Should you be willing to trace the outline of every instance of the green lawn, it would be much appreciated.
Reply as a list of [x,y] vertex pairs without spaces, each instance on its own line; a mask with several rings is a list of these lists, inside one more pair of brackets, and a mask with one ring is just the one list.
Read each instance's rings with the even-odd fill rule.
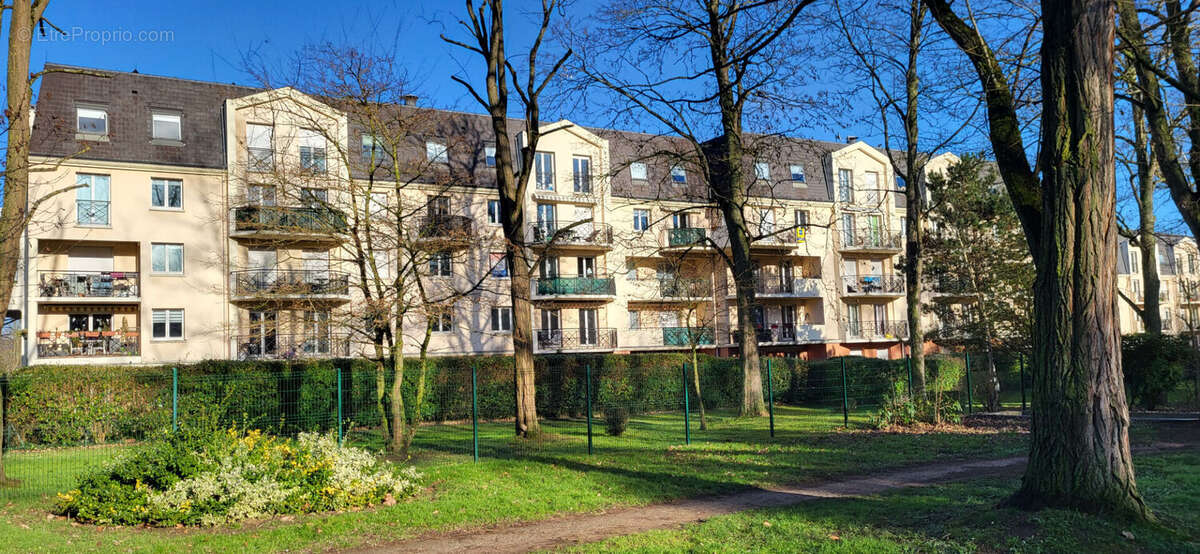
[[[939,461],[1002,457],[1025,452],[1025,438],[1017,433],[968,431],[910,434],[879,433],[860,428],[866,412],[855,412],[850,430],[840,430],[842,415],[836,411],[779,407],[776,414],[776,438],[769,438],[765,419],[742,419],[725,415],[712,415],[708,431],[699,431],[693,415],[691,445],[685,447],[680,413],[634,417],[625,436],[610,437],[603,435],[603,420],[596,422],[595,455],[588,456],[583,421],[545,421],[547,438],[529,443],[512,441],[510,423],[484,424],[480,429],[481,462],[472,464],[470,425],[439,425],[420,429],[417,441],[419,455],[413,460],[425,474],[426,493],[395,506],[352,513],[317,515],[213,529],[162,529],[97,528],[46,517],[55,493],[72,487],[74,475],[117,454],[121,448],[71,449],[6,455],[10,475],[25,479],[23,494],[0,492],[0,540],[6,549],[25,551],[73,551],[81,548],[112,547],[133,551],[164,551],[188,548],[204,551],[308,549],[317,550],[388,542],[429,532],[545,518],[554,514],[595,511],[620,505],[640,505],[683,497],[733,491],[747,486],[802,483],[833,476]],[[372,445],[370,433],[350,433],[350,443]]]
[[1061,510],[1048,510],[1032,513],[995,507],[1017,485],[1013,479],[985,479],[900,491],[859,499],[817,500],[785,508],[757,510],[716,518],[678,530],[658,531],[612,539],[576,549],[582,552],[748,552],[1087,552],[1095,554],[1113,552],[1200,552],[1200,454],[1193,452],[1139,456],[1136,461],[1140,488],[1160,520],[1158,524],[1137,524]]

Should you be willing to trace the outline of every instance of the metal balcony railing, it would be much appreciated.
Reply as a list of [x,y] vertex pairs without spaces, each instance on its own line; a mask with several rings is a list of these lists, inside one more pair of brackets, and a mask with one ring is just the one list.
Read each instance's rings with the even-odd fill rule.
[[872,321],[846,322],[843,326],[843,332],[846,339],[873,340],[890,340],[906,338],[908,334],[908,322],[904,320],[889,321],[885,320]]
[[842,240],[841,246],[843,250],[901,250],[904,246],[904,238],[901,233],[880,229],[867,228],[854,230],[850,232],[843,231],[841,234]]
[[139,273],[133,272],[41,271],[39,277],[40,296],[45,297],[122,298],[135,298],[139,296]]
[[924,290],[936,294],[949,294],[960,295],[971,294],[974,292],[972,283],[967,278],[959,276],[943,275],[936,275],[934,276],[924,276],[922,285]]
[[673,277],[657,278],[659,294],[664,298],[704,298],[711,297],[712,293],[712,285],[710,280],[701,278]]
[[257,359],[339,358],[350,357],[350,335],[330,333],[286,334],[277,333],[271,329],[259,332],[250,332],[234,336],[238,360]]
[[703,228],[696,228],[688,227],[686,228],[675,228],[667,230],[667,242],[669,247],[703,246],[706,242],[707,234],[707,230]]
[[99,200],[77,200],[77,224],[82,225],[105,226],[110,225],[110,202]]
[[843,294],[856,294],[869,295],[876,294],[880,295],[901,294],[906,290],[903,276],[877,275],[849,275],[843,276]]
[[556,245],[601,246],[611,246],[613,241],[613,234],[611,225],[589,221],[581,222],[560,222],[540,221],[533,224],[533,241],[536,243]]
[[663,327],[662,332],[663,346],[670,346],[689,347],[694,344],[699,345],[711,345],[715,342],[713,329],[708,327]]
[[140,352],[139,332],[134,331],[39,331],[37,335],[37,355],[41,358],[66,357],[90,357],[137,356]]
[[[755,280],[755,293],[761,295],[783,295],[806,296],[820,296],[820,278],[799,278],[787,280],[776,278],[760,278]],[[736,294],[736,289],[731,287],[731,293]]]
[[[756,333],[759,343],[796,343],[819,339],[819,333],[813,325],[788,323],[777,323],[770,326],[757,329]],[[731,330],[731,343],[736,344],[740,341],[739,330]]]
[[605,350],[617,348],[617,333],[615,328],[599,328],[577,329],[571,329],[535,329],[535,342],[537,349],[542,351],[557,350],[579,350],[586,349]]
[[538,278],[534,279],[535,291],[535,296],[612,296],[616,294],[615,280],[611,277],[591,276],[555,276],[557,277]]
[[433,215],[422,218],[419,223],[418,232],[419,239],[448,239],[469,240],[473,235],[473,221],[469,217],[457,215]]
[[283,296],[344,296],[349,294],[349,276],[345,273],[327,270],[291,269],[254,269],[230,271],[233,296],[249,296],[260,297]]
[[[757,328],[755,331],[758,343],[762,343],[773,342],[774,336],[770,328]],[[730,329],[730,342],[733,344],[739,344],[741,341],[741,329]]]
[[340,234],[345,232],[347,228],[346,218],[342,212],[327,207],[294,207],[249,205],[235,208],[235,230],[240,232],[261,231]]

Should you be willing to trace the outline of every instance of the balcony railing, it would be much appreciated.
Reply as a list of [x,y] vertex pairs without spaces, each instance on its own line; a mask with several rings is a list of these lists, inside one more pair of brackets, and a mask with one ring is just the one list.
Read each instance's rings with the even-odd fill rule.
[[[821,340],[820,328],[809,324],[777,323],[770,326],[757,329],[756,333],[759,343],[797,343]],[[739,330],[733,329],[730,335],[730,342],[737,345],[740,341]]]
[[556,246],[566,245],[577,246],[598,246],[607,247],[612,245],[613,239],[612,227],[607,224],[588,221],[579,223],[538,221],[533,225],[533,243],[548,244]]
[[879,321],[862,321],[853,323],[849,322],[844,324],[843,330],[846,339],[869,340],[893,340],[906,338],[908,334],[908,322],[903,320],[893,321],[877,320]]
[[662,298],[707,298],[712,296],[712,285],[710,280],[702,278],[669,277],[657,279],[658,289]]
[[616,294],[615,280],[610,277],[582,276],[559,276],[535,279],[535,296],[612,296]]
[[37,333],[37,354],[39,358],[74,357],[95,357],[138,356],[140,352],[139,332],[135,331],[42,331]]
[[905,285],[903,276],[887,275],[845,275],[843,279],[843,294],[858,295],[891,295],[904,293]]
[[708,327],[664,327],[662,330],[663,346],[669,346],[690,347],[694,344],[699,345],[711,345],[715,342],[713,329]]
[[[817,278],[799,278],[788,280],[761,278],[755,280],[755,291],[757,295],[794,296],[804,296],[808,297],[819,296],[821,291],[821,280]],[[736,295],[736,290],[731,287],[731,293]]]
[[867,229],[858,229],[848,233],[843,230],[842,234],[842,250],[901,250],[904,246],[904,238],[901,233],[880,229],[865,228]]
[[285,269],[253,269],[232,271],[231,277],[233,296],[344,296],[349,294],[349,276],[345,273],[327,270]]
[[569,329],[535,329],[535,336],[536,346],[539,351],[564,350],[610,350],[617,347],[617,333],[615,328],[601,328],[579,329],[573,328]]
[[423,239],[448,239],[469,240],[473,234],[473,221],[469,217],[457,215],[433,215],[422,218],[419,223],[418,236]]
[[139,274],[135,272],[110,272],[52,271],[41,271],[39,284],[40,296],[60,298],[72,297],[95,298],[135,298],[139,296]]
[[960,276],[942,275],[925,276],[922,283],[924,290],[936,294],[967,295],[974,293],[974,287],[969,279]]
[[77,200],[77,224],[81,225],[100,226],[106,226],[110,225],[110,202],[98,200]]
[[235,231],[244,232],[263,231],[313,233],[344,233],[347,228],[346,218],[342,212],[324,207],[296,207],[251,205],[235,208]]
[[707,230],[703,228],[695,228],[688,227],[684,228],[675,228],[667,230],[667,245],[670,247],[704,246],[707,241]]
[[234,336],[238,360],[257,359],[341,358],[350,357],[350,335],[329,333],[291,334],[282,334],[269,330],[261,332],[252,332]]

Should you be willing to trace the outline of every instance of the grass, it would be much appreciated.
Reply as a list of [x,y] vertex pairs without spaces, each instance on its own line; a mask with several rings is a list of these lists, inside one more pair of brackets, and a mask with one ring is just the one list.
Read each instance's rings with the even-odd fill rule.
[[[24,480],[21,496],[10,494],[0,509],[0,540],[6,549],[25,551],[71,551],[83,548],[116,548],[133,551],[201,550],[319,550],[384,543],[426,533],[548,518],[556,514],[585,512],[737,490],[745,487],[808,482],[830,477],[936,461],[989,458],[1023,454],[1026,440],[1018,433],[963,430],[920,434],[883,433],[853,428],[865,422],[865,410],[852,413],[852,429],[841,430],[841,412],[780,406],[776,411],[776,437],[769,437],[766,418],[744,419],[725,414],[711,414],[708,431],[699,431],[693,414],[692,444],[685,447],[680,413],[634,417],[623,437],[603,436],[603,421],[595,422],[595,455],[587,454],[586,427],[583,421],[544,421],[545,437],[535,441],[513,441],[510,423],[483,424],[480,430],[481,462],[472,464],[470,425],[440,425],[422,428],[417,437],[418,456],[412,461],[425,473],[428,490],[417,498],[391,507],[340,514],[323,514],[212,529],[164,529],[98,528],[47,517],[55,493],[70,488],[76,475],[116,455],[122,447],[54,450],[6,455],[10,475]],[[375,439],[368,433],[351,433],[349,442],[371,446]]]
[[900,491],[859,499],[817,500],[785,508],[756,510],[717,518],[677,530],[658,531],[616,538],[574,549],[580,552],[670,552],[683,551],[722,552],[916,552],[1165,552],[1200,552],[1200,454],[1194,452],[1137,456],[1139,488],[1160,519],[1158,524],[1133,523],[1063,510],[1045,510],[1032,513],[996,507],[997,503],[1015,490],[1014,479],[985,479]]

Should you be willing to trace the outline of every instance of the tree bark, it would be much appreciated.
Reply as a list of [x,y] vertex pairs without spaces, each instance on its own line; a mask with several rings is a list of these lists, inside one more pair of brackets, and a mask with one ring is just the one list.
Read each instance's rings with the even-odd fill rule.
[[1161,282],[1159,277],[1156,250],[1157,237],[1155,235],[1156,217],[1154,211],[1154,199],[1155,187],[1151,173],[1151,167],[1146,150],[1147,143],[1142,109],[1135,107],[1133,111],[1135,122],[1135,131],[1136,161],[1138,168],[1138,210],[1139,216],[1138,243],[1140,250],[1142,281],[1144,285],[1144,302],[1139,314],[1142,318],[1147,333],[1158,335],[1162,333],[1163,325],[1160,307],[1160,298]]
[[1037,269],[1033,370],[1034,383],[1030,459],[1021,487],[1010,502],[1023,507],[1064,506],[1090,511],[1108,511],[1147,519],[1151,515],[1137,490],[1128,438],[1129,420],[1123,383],[1117,317],[1114,137],[1113,120],[1113,3],[1103,0],[1043,0],[1044,33],[1042,49],[1043,129],[1043,210],[1041,240],[1034,251]]
[[923,190],[921,179],[918,147],[919,133],[918,104],[920,93],[920,84],[917,66],[923,27],[924,8],[920,0],[913,0],[911,6],[910,27],[906,73],[906,101],[904,123],[906,146],[905,188],[907,225],[905,241],[906,314],[908,319],[913,391],[914,395],[924,395],[926,376],[924,344],[924,332],[921,319],[923,275],[923,235],[924,231]]
[[692,379],[695,392],[696,402],[699,408],[700,424],[699,426],[700,430],[707,430],[707,426],[706,413],[702,395],[698,361],[697,344],[695,336],[691,334],[690,338],[692,342],[691,356],[692,360]]

